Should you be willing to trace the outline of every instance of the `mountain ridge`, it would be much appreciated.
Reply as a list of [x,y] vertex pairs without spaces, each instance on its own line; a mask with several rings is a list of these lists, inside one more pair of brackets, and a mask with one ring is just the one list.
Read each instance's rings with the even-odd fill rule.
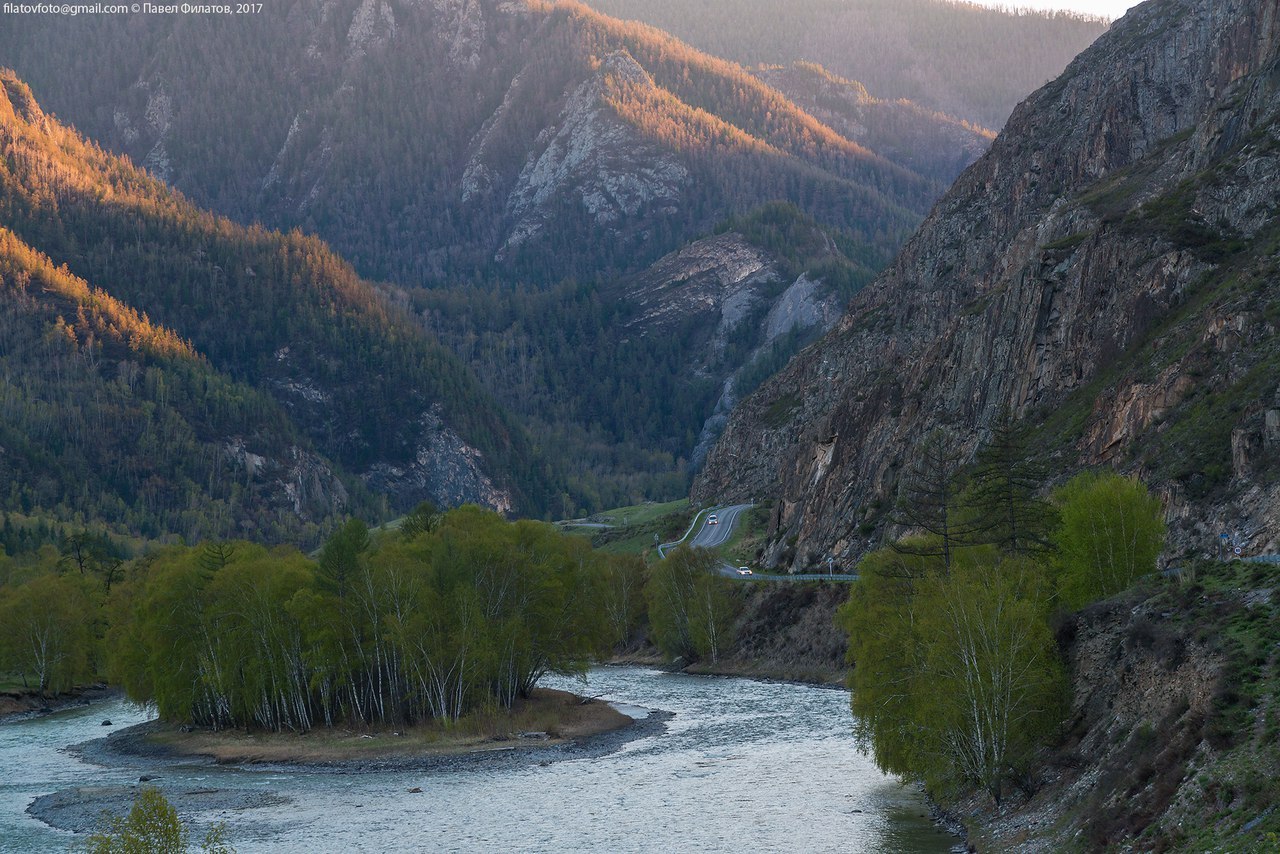
[[[1172,0],[1136,8],[1070,65],[1064,75],[1022,103],[988,153],[962,175],[886,273],[856,298],[834,333],[799,357],[736,412],[693,489],[694,499],[767,494],[778,496],[768,560],[801,567],[826,554],[851,561],[881,538],[911,448],[934,426],[951,425],[973,449],[1005,410],[1033,425],[1059,471],[1105,462],[1154,480],[1170,506],[1173,554],[1196,553],[1226,530],[1247,549],[1274,549],[1280,530],[1268,477],[1275,389],[1266,388],[1272,301],[1266,249],[1273,224],[1274,162],[1265,145],[1275,132],[1276,102],[1265,72],[1276,60],[1275,6],[1253,0],[1213,3]],[[1253,181],[1228,180],[1235,169]]]
[[[74,314],[74,299],[120,319],[111,323],[79,321],[83,351],[117,358],[135,339],[167,342],[167,351],[209,368],[242,394],[267,395],[274,429],[314,456],[313,446],[374,486],[391,487],[391,504],[402,507],[427,497],[445,505],[474,500],[505,510],[537,510],[544,500],[539,458],[518,426],[488,399],[468,371],[316,239],[240,227],[196,208],[149,175],[87,143],[43,113],[26,85],[8,71],[0,73],[0,147],[6,158],[0,173],[0,204],[14,256],[43,276],[58,276],[63,313]],[[220,438],[239,455],[263,455],[231,434]],[[343,494],[327,515],[339,513],[347,500]]]

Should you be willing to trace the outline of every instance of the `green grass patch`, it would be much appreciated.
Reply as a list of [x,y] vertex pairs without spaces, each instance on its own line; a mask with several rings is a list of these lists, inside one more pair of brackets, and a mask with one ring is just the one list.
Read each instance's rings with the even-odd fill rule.
[[1048,252],[1066,252],[1072,250],[1084,242],[1092,236],[1092,232],[1078,232],[1055,240],[1045,245],[1043,249]]
[[603,528],[576,527],[565,524],[564,531],[589,536],[594,547],[606,553],[640,555],[656,560],[656,544],[676,540],[687,530],[694,514],[686,498],[662,503],[649,503],[618,508],[593,515],[589,521],[610,526]]

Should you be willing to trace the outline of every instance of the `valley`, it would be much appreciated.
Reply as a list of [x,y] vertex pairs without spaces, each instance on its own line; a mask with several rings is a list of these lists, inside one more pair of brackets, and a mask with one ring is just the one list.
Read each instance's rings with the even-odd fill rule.
[[282,0],[250,19],[208,14],[8,15],[0,26],[0,690],[17,715],[0,719],[1,849],[117,851],[161,833],[172,850],[281,850],[566,849],[1183,852],[1280,850],[1280,225],[1280,9],[1274,0],[1157,0],[1116,6],[1117,20],[931,0]]

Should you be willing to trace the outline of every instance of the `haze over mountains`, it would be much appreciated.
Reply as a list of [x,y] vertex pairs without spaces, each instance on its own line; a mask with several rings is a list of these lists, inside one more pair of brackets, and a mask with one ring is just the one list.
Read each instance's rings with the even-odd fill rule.
[[517,276],[536,283],[635,270],[708,231],[731,214],[776,199],[791,200],[820,222],[854,235],[877,263],[884,263],[954,174],[957,154],[921,175],[837,134],[734,65],[690,49],[658,30],[612,20],[573,3],[432,0],[424,4],[389,4],[380,0],[293,0],[252,25],[188,15],[59,22],[27,17],[0,36],[0,51],[52,111],[112,150],[128,155],[197,202],[234,218],[317,233],[365,274],[411,286],[489,275]]
[[[817,63],[833,74],[860,82],[876,99],[907,99],[920,106],[998,131],[1018,102],[1060,73],[1069,61],[1107,29],[1106,21],[1070,13],[1028,12],[1018,3],[1003,4],[1021,10],[1017,13],[948,0],[697,0],[590,0],[591,7],[622,18],[639,20],[665,30],[699,48],[747,66],[790,66],[798,62]],[[785,85],[778,87],[792,98],[795,93]]]
[[[396,509],[425,496],[446,504],[470,499],[515,512],[562,515],[680,493],[736,402],[837,319],[842,305],[882,268],[951,180],[986,149],[992,134],[968,121],[888,97],[812,64],[746,71],[647,26],[621,22],[570,2],[293,0],[246,25],[207,16],[14,17],[0,34],[0,61],[12,65],[44,108],[108,150],[127,156],[185,198],[76,139],[22,95],[6,130],[32,162],[71,163],[72,182],[35,168],[10,170],[6,186],[23,218],[9,223],[25,267],[67,264],[71,289],[96,288],[190,349],[190,359],[255,403],[256,428],[242,416],[214,427],[195,411],[177,411],[205,457],[231,460],[192,476],[164,502],[166,519],[204,483],[229,503],[217,530],[233,529],[256,513],[276,514],[261,526],[313,525],[357,507]],[[192,202],[243,223],[317,234],[354,265],[354,272],[315,239],[240,228],[197,211]],[[81,333],[71,349],[99,355],[98,379],[132,361]],[[1035,19],[1034,32],[1058,31],[1064,45],[1086,31],[1077,19]],[[141,479],[92,488],[135,505]],[[51,494],[10,500],[19,509],[50,508]],[[25,316],[55,323],[67,312],[46,304]],[[150,515],[147,530],[200,528]],[[251,488],[233,490],[227,478],[245,464]],[[305,489],[288,460],[310,459]],[[58,511],[93,515],[96,497]],[[111,248],[138,228],[144,235],[132,247]],[[374,289],[356,275],[389,283]]]

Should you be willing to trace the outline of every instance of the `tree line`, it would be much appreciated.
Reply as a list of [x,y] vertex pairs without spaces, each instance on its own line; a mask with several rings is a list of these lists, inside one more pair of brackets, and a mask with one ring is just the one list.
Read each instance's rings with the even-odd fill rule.
[[1108,471],[1086,471],[1042,498],[1048,474],[1030,455],[1026,433],[1005,422],[994,429],[992,440],[968,466],[959,442],[947,431],[935,431],[923,443],[904,483],[895,520],[907,535],[862,560],[859,581],[838,618],[849,634],[850,683],[856,731],[883,770],[922,780],[936,792],[967,784],[985,790],[998,804],[1010,785],[1034,791],[1028,772],[1034,752],[1057,731],[1068,702],[1066,676],[1053,631],[1053,616],[1119,592],[1155,570],[1165,535],[1162,506],[1139,481]]
[[426,503],[404,518],[397,529],[370,531],[360,520],[350,520],[331,535],[314,559],[291,546],[267,546],[244,541],[210,541],[194,546],[164,546],[125,562],[104,536],[78,533],[21,560],[0,559],[0,670],[35,692],[59,692],[103,675],[138,702],[154,703],[163,718],[204,727],[304,731],[320,726],[409,724],[429,720],[453,721],[476,710],[509,708],[549,673],[582,674],[591,663],[650,634],[663,651],[692,660],[718,657],[729,647],[736,602],[729,580],[716,577],[710,553],[682,548],[651,569],[639,556],[612,556],[592,549],[588,541],[535,521],[510,522],[472,505],[442,514]]

